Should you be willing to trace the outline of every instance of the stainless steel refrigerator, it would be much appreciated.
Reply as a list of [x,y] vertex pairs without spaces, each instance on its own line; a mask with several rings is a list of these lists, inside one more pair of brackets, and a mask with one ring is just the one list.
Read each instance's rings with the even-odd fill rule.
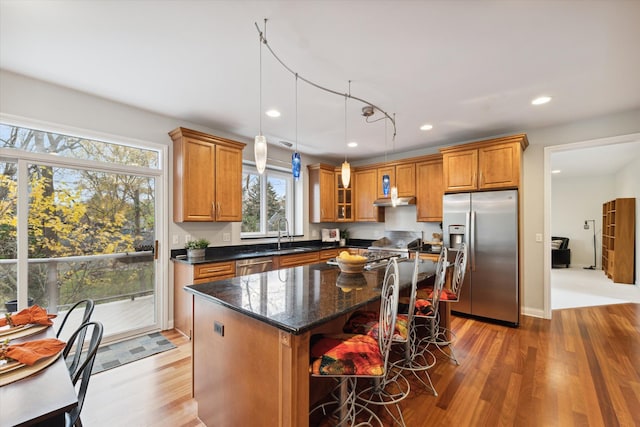
[[451,311],[503,322],[515,326],[519,324],[520,310],[518,259],[518,190],[505,190],[485,192],[446,194],[443,200],[443,237],[445,246],[450,249],[449,260],[455,259],[456,249],[463,240],[467,244],[469,252],[465,277],[461,291],[460,301],[451,305]]

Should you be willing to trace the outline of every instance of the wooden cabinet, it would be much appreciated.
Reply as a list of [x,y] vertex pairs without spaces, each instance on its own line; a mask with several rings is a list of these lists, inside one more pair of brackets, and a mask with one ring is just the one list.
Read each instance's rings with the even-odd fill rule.
[[335,196],[335,222],[352,222],[354,218],[353,201],[353,186],[352,182],[348,187],[345,188],[342,182],[342,178],[341,169],[337,168],[334,170],[335,182],[335,187],[336,191]]
[[356,170],[353,177],[354,183],[355,217],[355,221],[366,222],[384,222],[384,208],[380,208],[373,205],[377,195],[377,169],[371,168],[372,169]]
[[242,220],[242,151],[245,144],[180,127],[169,133],[173,142],[173,222],[229,222]]
[[416,195],[416,167],[415,163],[401,163],[399,164],[389,164],[377,168],[377,198],[391,197],[389,193],[386,197],[383,190],[382,179],[384,175],[388,175],[390,180],[390,186],[398,186],[398,197],[411,197]]
[[385,165],[376,169],[376,198],[390,197],[390,192],[385,196],[383,189],[383,175],[389,175],[390,187],[391,187],[396,183],[395,165]]
[[424,222],[441,222],[443,213],[443,197],[444,193],[443,182],[443,168],[442,157],[439,155],[433,155],[431,159],[422,161],[416,164],[416,211],[417,221]]
[[334,213],[336,205],[335,202],[335,184],[334,167],[326,164],[315,164],[313,165],[308,165],[309,179],[309,220],[311,223],[334,222],[335,218]]
[[325,249],[320,251],[319,253],[319,257],[318,261],[321,262],[325,262],[329,259],[337,257],[340,252],[343,248],[334,248],[330,249]]
[[180,262],[174,262],[174,327],[185,335],[191,338],[193,329],[192,320],[193,316],[192,311],[192,295],[183,290],[184,286],[235,277],[235,261],[226,261],[226,262],[195,264],[187,264]]
[[282,255],[274,258],[274,262],[277,269],[293,267],[317,263],[319,262],[319,251],[315,251],[313,252],[300,253],[298,254]]
[[415,163],[396,164],[396,185],[398,188],[398,197],[412,197],[416,195],[416,167]]
[[445,192],[459,192],[495,189],[518,188],[520,185],[521,153],[529,145],[525,133],[488,140],[439,149],[443,156],[443,179]]
[[635,226],[636,198],[619,198],[604,203],[602,210],[602,267],[606,275],[616,283],[634,284],[635,280]]

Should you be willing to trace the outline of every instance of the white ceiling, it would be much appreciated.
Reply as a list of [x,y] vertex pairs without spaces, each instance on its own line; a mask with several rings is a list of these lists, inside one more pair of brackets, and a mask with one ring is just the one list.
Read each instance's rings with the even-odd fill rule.
[[[397,113],[397,137],[392,144],[390,126],[385,143],[384,120],[365,125],[360,101],[348,100],[347,139],[359,142],[358,148],[348,150],[349,159],[356,159],[449,144],[569,122],[640,107],[640,1],[399,1],[209,1],[203,0],[141,1],[22,1],[0,0],[0,64],[1,68],[250,139],[259,131],[259,39],[255,24],[268,17],[266,37],[277,55],[300,76],[340,93],[346,92],[351,79],[351,94],[371,102],[390,114]],[[344,97],[326,93],[299,81],[298,86],[298,147],[300,152],[338,159],[346,155]],[[283,112],[278,120],[263,116],[262,129],[270,142],[296,141],[295,78],[263,48],[263,110],[273,107]],[[542,94],[554,97],[550,104],[534,107],[529,101]],[[435,127],[426,133],[418,128],[426,122]],[[378,111],[371,119],[383,117]]]

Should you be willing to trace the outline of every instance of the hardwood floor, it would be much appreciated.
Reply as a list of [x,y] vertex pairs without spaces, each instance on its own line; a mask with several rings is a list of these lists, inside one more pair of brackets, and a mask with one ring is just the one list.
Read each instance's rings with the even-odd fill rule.
[[[554,311],[552,321],[523,316],[520,328],[510,328],[457,317],[453,317],[453,328],[458,338],[455,348],[460,367],[442,357],[430,372],[440,396],[434,397],[413,380],[411,395],[401,404],[407,426],[610,426],[640,426],[640,304],[620,304],[615,305]],[[121,425],[152,426],[202,426],[196,415],[196,404],[190,397],[190,345],[188,340],[174,331],[165,333],[179,348],[93,376],[82,416],[84,426]]]

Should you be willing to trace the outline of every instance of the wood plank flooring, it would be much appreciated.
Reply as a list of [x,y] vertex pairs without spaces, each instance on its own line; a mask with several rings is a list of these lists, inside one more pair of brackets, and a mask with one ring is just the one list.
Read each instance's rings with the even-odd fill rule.
[[[458,338],[455,348],[460,367],[441,356],[430,373],[440,396],[435,397],[422,388],[416,381],[412,381],[412,393],[402,404],[405,421],[409,427],[436,426],[640,426],[640,304],[619,304],[615,305],[554,311],[552,321],[523,316],[520,328],[509,328],[454,316],[452,326]],[[93,376],[82,416],[84,426],[128,425],[145,426],[202,426],[196,415],[196,404],[190,397],[190,342],[173,330],[164,334],[176,344],[178,348]]]

